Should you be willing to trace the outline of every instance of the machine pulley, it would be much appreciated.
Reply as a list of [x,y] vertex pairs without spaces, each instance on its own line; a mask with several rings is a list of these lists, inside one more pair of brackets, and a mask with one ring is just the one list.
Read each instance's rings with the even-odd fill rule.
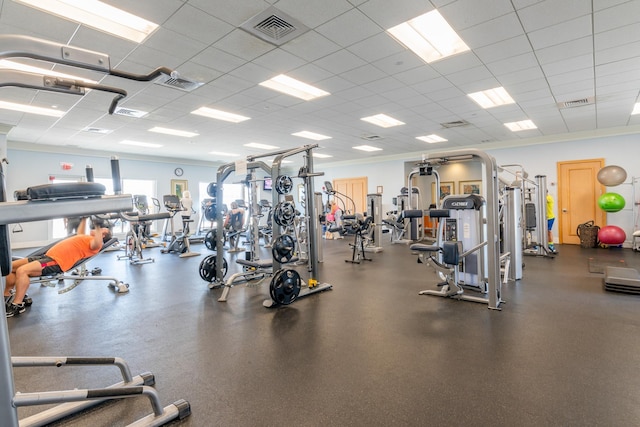
[[301,279],[299,274],[294,269],[280,269],[275,274],[270,284],[270,295],[274,302],[284,305],[288,305],[294,302],[297,298],[301,289]]

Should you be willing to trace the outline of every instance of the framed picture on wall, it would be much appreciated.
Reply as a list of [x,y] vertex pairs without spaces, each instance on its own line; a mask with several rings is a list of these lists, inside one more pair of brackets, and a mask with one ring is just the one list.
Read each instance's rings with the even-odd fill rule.
[[459,194],[475,194],[480,195],[482,192],[482,180],[474,180],[472,181],[459,181]]
[[175,195],[179,198],[183,198],[183,193],[188,190],[188,181],[186,180],[180,180],[172,179],[171,182],[171,194]]
[[[440,200],[449,195],[455,194],[455,182],[440,182]],[[432,181],[431,192],[432,196],[431,199],[431,203],[435,203],[436,192],[436,183]]]

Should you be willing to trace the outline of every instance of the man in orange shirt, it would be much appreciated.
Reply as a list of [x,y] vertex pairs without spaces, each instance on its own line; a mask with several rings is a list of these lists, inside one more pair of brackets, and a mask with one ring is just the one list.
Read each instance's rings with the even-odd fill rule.
[[[86,218],[83,218],[78,227],[78,234],[60,241],[53,246],[43,255],[12,261],[12,271],[6,278],[6,284],[4,292],[6,316],[11,317],[23,313],[26,309],[25,298],[31,277],[49,276],[59,274],[72,268],[74,264],[80,260],[97,254],[102,247],[103,243],[111,239],[111,231],[107,228],[101,228],[99,224],[94,224],[95,229],[86,234]],[[15,294],[12,296],[12,288],[15,288]]]

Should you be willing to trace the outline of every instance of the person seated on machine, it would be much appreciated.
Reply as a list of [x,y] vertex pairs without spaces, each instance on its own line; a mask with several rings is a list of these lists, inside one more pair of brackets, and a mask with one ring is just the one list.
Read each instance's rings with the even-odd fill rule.
[[[110,229],[101,227],[101,223],[93,223],[95,229],[86,234],[86,224],[87,218],[83,218],[78,227],[78,234],[62,240],[54,245],[42,256],[25,258],[13,261],[11,273],[6,277],[4,293],[6,317],[11,317],[25,312],[27,305],[31,305],[31,300],[27,297],[26,293],[30,283],[30,278],[58,274],[71,269],[79,260],[98,254],[103,244],[112,238]],[[15,289],[15,293],[11,292]]]
[[326,226],[325,239],[339,239],[343,238],[342,233],[338,232],[342,229],[342,210],[338,206],[335,200],[331,200],[329,203],[330,211],[325,217],[326,221]]
[[229,252],[238,252],[243,250],[238,247],[240,233],[243,231],[244,225],[244,213],[243,209],[239,208],[238,203],[234,201],[231,204],[231,208],[225,217],[224,227],[227,231],[227,235],[229,236],[229,242],[230,248]]

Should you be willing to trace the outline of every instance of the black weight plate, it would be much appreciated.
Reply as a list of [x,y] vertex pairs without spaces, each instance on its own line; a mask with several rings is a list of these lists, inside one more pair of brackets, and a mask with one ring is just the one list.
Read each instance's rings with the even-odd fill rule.
[[276,178],[275,187],[276,191],[280,194],[288,194],[291,190],[293,186],[293,182],[291,178],[291,177],[285,175],[281,175]]
[[295,270],[289,269],[281,269],[276,273],[271,282],[270,287],[270,294],[274,302],[284,305],[288,305],[294,302],[297,298],[301,289],[301,280],[299,275]]
[[[216,254],[210,255],[204,258],[200,264],[199,270],[200,276],[202,279],[208,282],[214,282],[216,278]],[[223,258],[222,275],[221,279],[225,277],[227,272],[228,266],[226,259]]]
[[212,182],[208,184],[207,189],[207,193],[210,197],[215,198],[217,197],[217,184],[214,182]]
[[289,226],[293,224],[295,217],[296,213],[294,204],[290,202],[286,201],[278,203],[278,204],[274,210],[273,216],[276,223],[281,226]]
[[216,204],[209,204],[204,211],[204,215],[207,220],[210,221],[215,221],[217,218],[217,208]]
[[295,247],[295,240],[289,235],[285,234],[278,237],[273,244],[272,249],[272,255],[274,259],[281,263],[285,263],[290,261],[293,255]]

